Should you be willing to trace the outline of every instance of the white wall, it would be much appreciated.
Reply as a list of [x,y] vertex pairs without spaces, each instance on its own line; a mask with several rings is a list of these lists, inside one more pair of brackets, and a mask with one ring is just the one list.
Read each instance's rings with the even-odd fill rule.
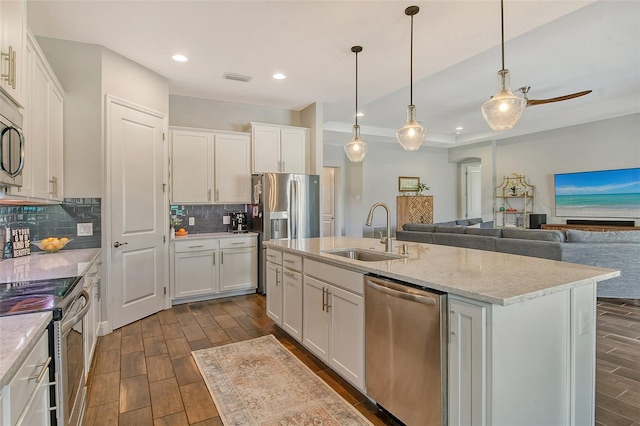
[[[479,159],[482,167],[481,178],[482,208],[482,217],[484,221],[489,221],[494,220],[494,215],[493,211],[494,205],[493,197],[495,185],[495,167],[493,155],[494,151],[493,146],[494,142],[485,142],[477,144],[449,149],[449,162],[459,164],[465,162],[471,159]],[[460,212],[456,216],[456,218],[461,218]]]
[[300,125],[309,128],[309,137],[308,146],[309,154],[307,157],[309,174],[313,174],[322,175],[323,161],[323,132],[322,128],[323,118],[323,104],[319,103],[314,103],[300,111]]
[[[496,141],[494,152],[491,147],[474,145],[452,149],[450,159],[454,161],[466,157],[481,157],[483,166],[483,189],[491,169],[484,166],[494,156],[497,185],[501,182],[503,176],[510,175],[514,172],[526,175],[528,181],[536,187],[535,213],[546,213],[548,223],[565,223],[567,217],[555,217],[554,188],[554,174],[559,173],[640,167],[640,113],[621,117]],[[483,216],[488,201],[483,200]],[[640,218],[636,218],[636,225],[640,225]],[[609,218],[589,218],[593,219],[611,219]]]
[[283,109],[221,101],[203,99],[199,98],[171,95],[169,99],[169,126],[179,126],[214,129],[219,130],[243,131],[245,126],[251,122],[259,122],[284,125],[300,126],[300,112]]

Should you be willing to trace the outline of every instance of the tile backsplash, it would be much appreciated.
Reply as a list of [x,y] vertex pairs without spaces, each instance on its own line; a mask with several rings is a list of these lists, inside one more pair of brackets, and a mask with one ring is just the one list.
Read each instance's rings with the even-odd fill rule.
[[[101,198],[66,198],[62,204],[50,205],[22,205],[0,206],[0,229],[3,230],[7,227],[14,228],[29,228],[31,241],[37,241],[51,236],[60,237],[66,237],[73,240],[66,247],[67,249],[96,248],[101,247]],[[93,223],[93,235],[77,237],[77,223]],[[32,252],[40,251],[37,247],[32,246]]]
[[[214,205],[188,205],[170,205],[170,215],[180,218],[183,222],[175,228],[184,228],[191,234],[205,233],[226,232],[230,230],[231,225],[223,224],[223,217],[228,215],[233,212],[248,212],[248,205],[242,204]],[[195,224],[189,227],[189,216],[194,218]]]

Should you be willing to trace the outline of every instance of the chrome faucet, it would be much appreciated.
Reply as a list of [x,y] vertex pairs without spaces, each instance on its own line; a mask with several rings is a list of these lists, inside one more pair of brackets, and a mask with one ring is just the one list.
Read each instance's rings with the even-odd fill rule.
[[373,217],[373,213],[376,207],[381,206],[386,210],[387,219],[386,224],[386,237],[382,238],[380,242],[385,244],[385,252],[392,252],[392,243],[390,221],[390,211],[387,205],[381,202],[376,202],[378,203],[373,204],[370,209],[367,216],[366,223],[367,226],[371,226]]

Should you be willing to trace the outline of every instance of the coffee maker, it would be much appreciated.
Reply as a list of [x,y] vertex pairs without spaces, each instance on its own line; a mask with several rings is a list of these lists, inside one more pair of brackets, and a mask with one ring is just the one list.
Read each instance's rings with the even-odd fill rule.
[[235,212],[230,214],[231,218],[231,232],[236,233],[243,233],[248,232],[247,214],[244,212]]

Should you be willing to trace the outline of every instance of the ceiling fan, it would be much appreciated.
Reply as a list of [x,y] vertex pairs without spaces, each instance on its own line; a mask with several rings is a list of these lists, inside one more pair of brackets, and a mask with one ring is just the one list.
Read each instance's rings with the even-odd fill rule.
[[571,99],[583,96],[588,94],[592,92],[592,90],[583,91],[570,94],[558,97],[537,100],[528,98],[527,95],[530,89],[530,86],[523,86],[518,89],[523,95],[526,102],[527,100],[526,107],[544,104],[562,101]]

